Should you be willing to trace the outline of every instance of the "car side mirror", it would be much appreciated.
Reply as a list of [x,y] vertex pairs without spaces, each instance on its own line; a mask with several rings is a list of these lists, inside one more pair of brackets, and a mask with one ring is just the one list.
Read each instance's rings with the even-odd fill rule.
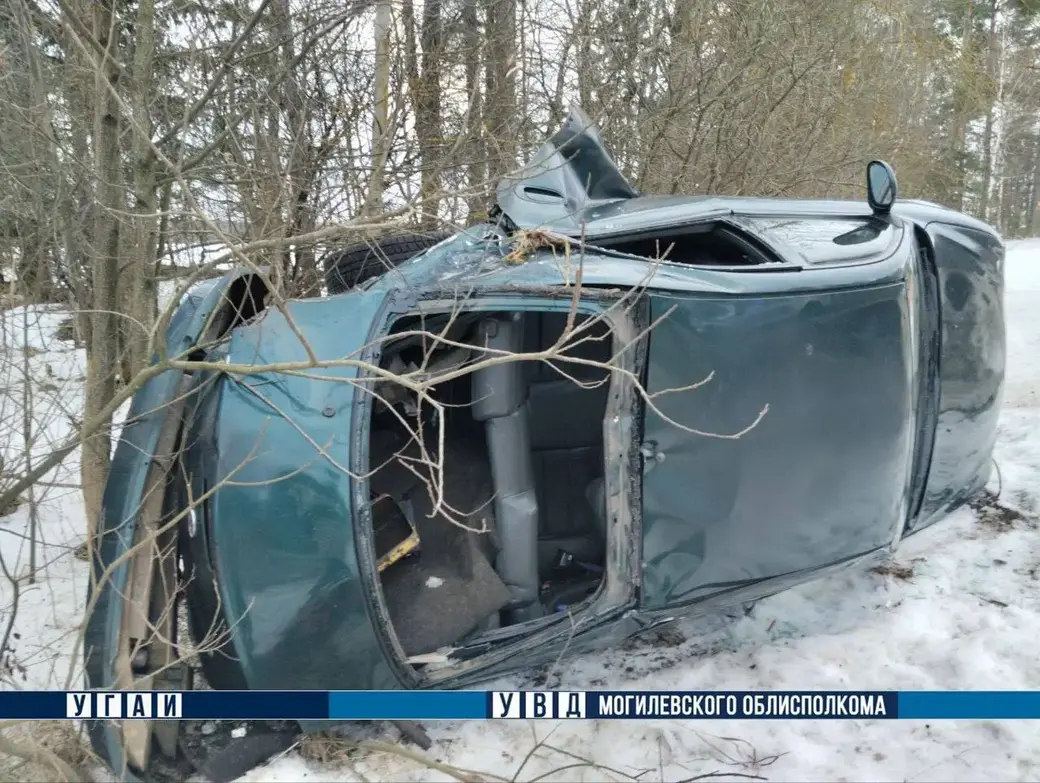
[[890,211],[897,198],[897,183],[894,170],[886,161],[874,160],[867,164],[867,178],[868,202],[875,214],[884,214]]

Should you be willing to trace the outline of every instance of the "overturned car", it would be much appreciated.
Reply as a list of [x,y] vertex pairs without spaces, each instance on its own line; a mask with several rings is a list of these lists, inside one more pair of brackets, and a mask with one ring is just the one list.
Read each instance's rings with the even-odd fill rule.
[[[188,293],[169,324],[167,350],[180,359],[136,394],[107,482],[94,576],[101,586],[89,607],[85,657],[90,687],[183,688],[191,683],[170,604],[183,607],[197,664],[208,686],[223,689],[366,689],[456,687],[633,636],[687,613],[706,613],[749,602],[893,547],[978,493],[988,480],[1004,377],[1003,244],[992,228],[962,214],[925,202],[896,200],[895,174],[881,161],[868,165],[866,202],[640,196],[622,176],[587,119],[576,110],[525,171],[499,184],[494,220],[449,237],[397,238],[329,256],[329,296],[268,306],[263,276],[244,269]],[[114,765],[143,771],[155,755],[175,753],[177,725],[139,723],[91,728],[96,749]]]

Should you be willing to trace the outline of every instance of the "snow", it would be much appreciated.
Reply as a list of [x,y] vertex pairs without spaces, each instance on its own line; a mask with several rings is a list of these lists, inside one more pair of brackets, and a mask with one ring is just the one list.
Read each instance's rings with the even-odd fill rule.
[[[40,567],[35,582],[29,581],[31,523],[29,502],[23,502],[12,514],[0,518],[0,554],[9,573],[20,581],[16,596],[8,579],[0,580],[0,633],[5,633],[13,605],[17,601],[16,623],[12,629],[12,659],[0,666],[0,683],[3,687],[32,688],[63,688],[65,682],[78,682],[76,643],[87,575],[86,564],[72,557],[72,551],[85,538],[86,522],[79,490],[79,450],[47,475],[32,492],[38,507],[36,564]],[[29,451],[34,460],[41,458],[72,433],[73,419],[81,415],[85,352],[53,336],[68,314],[50,307],[17,307],[0,312],[0,449],[0,458],[9,471],[25,468],[24,410],[30,410]],[[28,388],[32,399],[26,400],[25,370],[34,381]]]
[[[903,543],[891,568],[849,570],[766,599],[748,616],[732,622],[686,621],[662,637],[602,653],[566,656],[548,674],[548,686],[570,689],[1040,689],[1040,659],[1033,645],[1040,636],[1040,535],[1036,521],[1040,498],[1040,239],[1009,243],[1007,267],[1008,364],[1007,384],[996,456],[1000,471],[989,487],[1028,518],[1010,521],[967,508]],[[658,721],[427,722],[425,726],[435,745],[426,755],[454,767],[515,780],[682,780],[716,771],[721,781],[755,774],[771,780],[1027,780],[1040,778],[1040,721]],[[3,688],[62,688],[80,677],[78,633],[87,566],[70,553],[82,540],[85,523],[79,492],[77,453],[47,477],[39,505],[39,579],[20,583],[14,652],[18,670],[0,673]],[[22,341],[30,345],[36,455],[65,434],[81,407],[82,352],[53,338],[63,314],[42,308],[5,310],[0,321],[5,364],[0,371],[0,428],[20,418]],[[247,773],[239,782],[388,780],[450,780],[450,776],[402,756],[369,750],[325,755],[309,752],[307,743]],[[25,504],[0,521],[0,551],[10,572],[25,575],[28,563],[29,508]],[[13,594],[8,580],[0,580],[0,633],[10,615]],[[486,687],[536,687],[531,674],[503,679]],[[0,435],[0,457],[20,459],[21,443]],[[393,741],[394,729],[370,729]]]

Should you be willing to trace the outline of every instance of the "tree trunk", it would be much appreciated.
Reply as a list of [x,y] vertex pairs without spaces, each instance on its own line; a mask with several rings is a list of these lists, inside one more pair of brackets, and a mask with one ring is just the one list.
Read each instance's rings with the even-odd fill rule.
[[392,9],[390,0],[377,0],[374,25],[375,45],[375,61],[372,142],[372,166],[367,197],[362,212],[369,215],[377,214],[383,211],[384,177],[391,139],[389,122],[390,38],[392,27]]
[[[317,164],[312,135],[310,110],[301,88],[299,74],[301,67],[297,60],[294,38],[294,21],[289,0],[276,0],[272,3],[271,12],[280,45],[280,67],[285,73],[282,84],[279,107],[290,133],[290,137],[286,155],[287,176],[289,187],[285,233],[289,237],[312,230],[314,223],[312,193]],[[292,250],[285,248],[282,261],[286,279],[291,281],[293,295],[312,296],[321,290],[315,255],[312,248],[297,247]]]
[[483,135],[483,99],[480,79],[481,63],[481,47],[477,0],[463,0],[462,15],[466,88],[468,97],[467,138],[467,181],[471,192],[468,199],[469,221],[481,220],[487,213],[485,190],[485,181],[487,177],[486,152]]
[[987,83],[987,108],[983,139],[983,166],[981,190],[979,200],[978,216],[983,220],[987,220],[993,179],[994,163],[994,147],[993,140],[996,108],[1001,96],[1000,84],[997,30],[997,23],[999,7],[999,0],[992,0],[991,4],[987,45],[986,73]]
[[124,348],[122,357],[123,377],[126,383],[150,362],[148,330],[156,321],[157,294],[154,273],[158,240],[157,163],[150,144],[153,129],[149,105],[152,96],[155,40],[155,0],[140,0],[135,23],[135,40],[130,101],[134,127],[131,132],[134,199],[133,217],[125,248],[127,261],[120,280],[123,302],[131,318],[122,319],[121,328]]
[[[25,124],[3,129],[11,137],[3,140],[14,144],[7,152],[11,157],[3,166],[10,177],[9,165],[21,173],[12,176],[21,185],[17,188],[8,188],[7,198],[14,196],[25,205],[13,222],[20,247],[20,256],[12,285],[17,284],[30,302],[53,302],[55,292],[51,250],[53,234],[60,219],[60,210],[53,209],[59,194],[55,176],[61,169],[57,153],[59,144],[54,135],[47,84],[41,67],[36,26],[24,3],[12,3],[6,12],[0,11],[0,24],[7,26],[0,35],[0,46],[7,46],[11,62],[21,62],[22,68],[6,70],[8,89],[14,94],[16,105],[23,107]],[[21,197],[10,191],[25,193]]]
[[679,186],[685,172],[684,162],[676,154],[676,150],[691,148],[685,138],[692,120],[691,109],[700,109],[689,105],[689,97],[695,83],[702,25],[698,14],[702,12],[701,5],[693,0],[678,0],[671,21],[669,32],[670,46],[665,93],[649,122],[645,123],[648,141],[637,181],[639,188],[644,188],[649,192],[672,193]]
[[[92,103],[93,74],[79,48],[73,40],[75,34],[69,26],[65,26],[65,56],[64,87],[69,109],[69,146],[71,159],[81,164],[71,168],[69,191],[60,202],[62,217],[60,233],[63,256],[62,275],[69,289],[69,304],[74,310],[78,336],[85,346],[90,347],[93,319],[89,311],[92,303],[91,240],[95,205],[91,179],[92,165],[91,132],[94,122]],[[90,24],[90,15],[83,13],[84,3],[73,3],[72,8]]]
[[592,28],[592,19],[594,0],[582,0],[578,5],[577,16],[577,26],[576,65],[578,88],[578,98],[581,105],[587,108],[591,106],[595,72],[592,45],[594,38]]
[[52,276],[47,249],[44,245],[41,227],[36,221],[26,223],[20,231],[20,257],[18,262],[14,280],[17,284],[19,292],[30,302],[48,302],[53,300]]
[[487,0],[486,13],[486,99],[484,116],[489,135],[489,165],[488,178],[494,181],[516,168],[517,113],[516,104],[516,0]]
[[421,35],[422,67],[418,82],[418,93],[415,97],[415,114],[421,161],[421,187],[420,192],[423,226],[429,228],[435,228],[438,222],[440,179],[441,171],[447,161],[443,160],[441,101],[441,64],[443,56],[443,28],[441,0],[425,0]]
[[[94,214],[92,253],[93,289],[91,339],[89,344],[85,390],[84,420],[92,418],[112,399],[116,391],[116,376],[119,366],[118,282],[120,217],[126,210],[120,156],[120,123],[118,105],[112,91],[118,88],[119,71],[115,59],[117,38],[115,0],[96,0],[93,4],[93,32],[100,52],[104,53],[94,79],[95,117],[93,139],[93,152],[97,207]],[[82,475],[85,504],[91,533],[96,532],[102,505],[102,497],[110,462],[111,434],[103,428],[83,443]]]
[[[1028,227],[1027,236],[1036,236],[1040,231],[1040,133],[1037,132],[1033,163],[1033,178],[1026,218],[1026,223]],[[1040,125],[1040,114],[1036,120]]]
[[954,88],[953,122],[951,132],[951,150],[955,171],[949,200],[952,207],[962,209],[964,205],[966,174],[966,151],[967,129],[971,116],[971,94],[973,90],[973,82],[978,77],[973,62],[974,45],[973,33],[974,0],[967,0],[963,26],[960,61]]

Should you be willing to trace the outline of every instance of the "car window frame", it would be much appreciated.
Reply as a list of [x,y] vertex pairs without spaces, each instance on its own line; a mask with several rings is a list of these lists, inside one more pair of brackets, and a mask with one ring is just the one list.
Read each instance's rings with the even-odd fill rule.
[[[882,263],[896,254],[903,243],[907,229],[906,221],[890,214],[885,216],[840,213],[836,214],[825,213],[769,212],[751,211],[733,214],[731,220],[743,230],[775,248],[786,257],[798,260],[794,262],[801,269],[808,272],[860,267]],[[814,263],[794,245],[775,236],[755,223],[755,219],[762,220],[780,220],[787,219],[805,221],[819,220],[824,221],[868,221],[873,220],[886,223],[893,228],[892,238],[884,250],[872,255],[860,258],[821,263]]]

